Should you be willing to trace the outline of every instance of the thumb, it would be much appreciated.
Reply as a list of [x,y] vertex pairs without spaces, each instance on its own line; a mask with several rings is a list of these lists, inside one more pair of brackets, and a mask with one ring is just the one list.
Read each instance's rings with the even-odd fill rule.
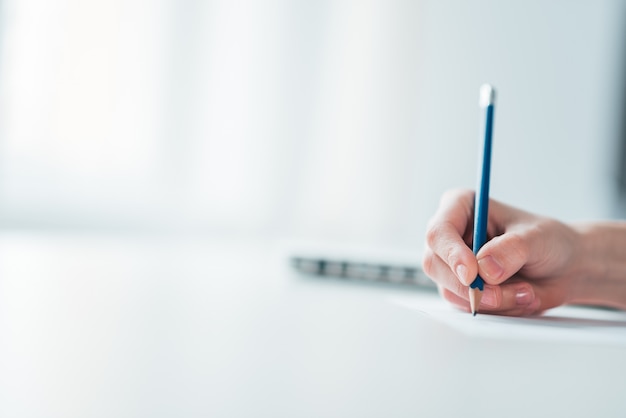
[[488,284],[495,285],[500,284],[512,276],[522,268],[528,262],[531,247],[530,236],[516,232],[510,232],[496,237],[486,243],[479,251],[477,255],[478,267],[478,273]]

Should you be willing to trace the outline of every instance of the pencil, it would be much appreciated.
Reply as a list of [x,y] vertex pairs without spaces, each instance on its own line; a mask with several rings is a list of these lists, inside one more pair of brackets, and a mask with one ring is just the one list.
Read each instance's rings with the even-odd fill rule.
[[[481,130],[478,163],[478,179],[475,197],[474,231],[473,240],[473,251],[475,255],[486,242],[487,236],[489,194],[493,122],[494,116],[495,94],[495,90],[491,85],[485,84],[480,87],[479,103],[484,121],[484,125],[481,121]],[[476,278],[470,285],[469,294],[471,312],[475,316],[479,308],[484,286],[484,281],[478,274]]]

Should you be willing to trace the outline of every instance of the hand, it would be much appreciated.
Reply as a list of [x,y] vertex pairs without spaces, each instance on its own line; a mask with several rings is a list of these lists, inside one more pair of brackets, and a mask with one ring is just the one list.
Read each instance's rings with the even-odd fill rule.
[[552,219],[538,216],[519,210],[490,199],[487,237],[488,241],[475,256],[472,251],[474,204],[474,191],[448,191],[442,198],[439,208],[430,223],[427,235],[427,244],[423,260],[423,268],[426,274],[436,282],[443,297],[457,307],[469,311],[468,287],[479,274],[486,281],[481,303],[478,308],[480,312],[519,316],[539,314],[547,309],[571,302],[579,298],[580,288],[580,263],[582,252],[581,233],[573,227]]

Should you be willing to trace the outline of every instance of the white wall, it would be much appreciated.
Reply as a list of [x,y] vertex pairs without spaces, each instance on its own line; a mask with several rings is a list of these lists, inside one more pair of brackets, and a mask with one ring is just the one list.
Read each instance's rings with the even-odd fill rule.
[[[614,150],[619,120],[623,114],[621,94],[624,90],[624,20],[626,16],[625,2],[616,1],[561,1],[557,2],[523,1],[506,2],[488,1],[469,2],[431,1],[424,8],[424,51],[421,78],[422,107],[417,134],[425,157],[416,173],[416,188],[425,192],[420,197],[430,204],[444,188],[459,185],[474,187],[477,124],[476,109],[477,86],[485,80],[497,86],[499,94],[496,112],[492,191],[494,197],[530,210],[568,220],[605,217],[612,213],[615,166]],[[419,202],[414,202],[417,218],[425,217]],[[435,175],[438,181],[426,187],[428,175]]]
[[306,225],[307,234],[386,242],[392,245],[418,246],[442,192],[451,187],[474,187],[476,182],[476,159],[479,123],[478,88],[485,81],[495,85],[499,93],[496,115],[492,196],[526,209],[567,220],[606,217],[612,213],[615,165],[614,150],[622,103],[624,34],[622,29],[626,11],[623,2],[455,1],[423,1],[418,8],[408,3],[393,3],[395,20],[390,26],[363,24],[363,12],[347,12],[336,26],[358,34],[364,45],[378,45],[369,38],[384,39],[383,48],[327,50],[328,61],[337,64],[321,92],[320,108],[333,115],[316,121],[320,133],[312,140],[317,150],[306,169],[310,185],[300,192],[304,195],[299,226]]
[[134,228],[236,233],[269,233],[292,237],[418,248],[441,193],[449,187],[475,187],[478,123],[477,93],[480,84],[487,81],[498,87],[492,196],[531,210],[566,219],[606,217],[612,213],[615,164],[613,156],[622,101],[625,3],[617,0],[544,2],[536,1],[319,1],[128,1],[92,2],[4,1],[0,83],[0,225],[6,228],[41,227]]

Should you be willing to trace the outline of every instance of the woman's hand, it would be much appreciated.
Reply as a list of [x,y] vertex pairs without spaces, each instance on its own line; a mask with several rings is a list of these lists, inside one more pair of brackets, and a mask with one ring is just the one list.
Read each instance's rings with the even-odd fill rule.
[[439,208],[430,223],[427,234],[426,250],[423,259],[423,267],[426,274],[436,282],[443,297],[457,307],[469,311],[468,287],[478,274],[486,281],[481,304],[477,309],[481,312],[517,316],[538,314],[547,309],[583,299],[587,274],[584,270],[583,231],[558,221],[525,212],[490,199],[487,237],[488,241],[475,256],[470,248],[473,235],[474,191],[449,191],[442,198]]

